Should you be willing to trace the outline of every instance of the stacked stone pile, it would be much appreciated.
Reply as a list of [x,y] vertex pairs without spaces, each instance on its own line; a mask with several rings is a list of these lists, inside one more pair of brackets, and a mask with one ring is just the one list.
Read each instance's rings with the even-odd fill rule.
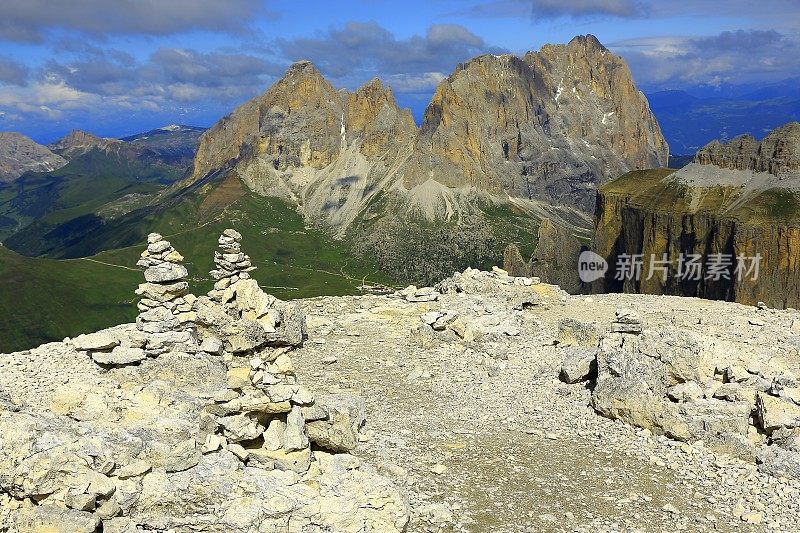
[[299,383],[287,346],[260,352],[259,356],[248,359],[237,356],[226,357],[228,382],[228,389],[215,396],[214,403],[207,406],[201,416],[201,427],[206,437],[201,445],[204,454],[228,449],[249,466],[270,470],[275,469],[305,473],[310,466],[312,459],[311,442],[330,452],[350,452],[358,443],[358,431],[365,421],[365,410],[361,397],[326,397],[322,402],[316,402],[311,392]]
[[132,325],[123,325],[93,333],[81,335],[75,338],[71,342],[75,350],[87,352],[95,363],[102,365],[125,365],[139,362],[145,359],[147,354],[144,349],[147,344],[147,336]]
[[182,264],[183,256],[167,241],[159,233],[151,233],[148,237],[148,248],[142,253],[137,265],[145,268],[145,283],[139,285],[136,294],[142,297],[138,305],[140,313],[136,320],[137,328],[144,333],[148,334],[145,348],[150,356],[154,356],[164,352],[171,348],[179,347],[185,352],[196,352],[197,348],[193,322],[196,317],[192,307],[196,298],[188,293],[187,270]]
[[195,305],[197,323],[203,339],[214,337],[221,341],[225,350],[232,354],[247,354],[266,346],[299,346],[306,335],[305,318],[296,305],[284,302],[262,291],[256,280],[252,279],[249,273],[254,270],[249,257],[241,251],[241,234],[232,229],[227,229],[219,238],[220,251],[215,252],[215,263],[217,268],[210,273],[217,281],[207,297],[199,297]]
[[214,262],[217,268],[209,273],[216,280],[214,296],[221,295],[221,291],[240,280],[250,279],[249,273],[257,268],[252,265],[249,255],[241,252],[241,234],[234,229],[226,229],[218,240],[220,250],[215,252]]
[[[470,342],[490,341],[519,335],[523,310],[544,305],[534,288],[540,282],[535,278],[512,277],[502,269],[495,267],[489,272],[468,268],[462,273],[456,273],[433,287],[418,288],[412,285],[392,295],[414,304],[427,304],[419,307],[427,307],[428,311],[421,314],[420,323],[415,330],[415,335],[425,343],[436,333],[444,332],[444,338],[455,338]],[[489,292],[492,296],[481,306],[476,306],[467,312],[431,307],[446,295],[455,294],[463,295]]]
[[540,282],[539,278],[533,277],[516,277],[512,276],[505,270],[495,266],[489,272],[467,267],[462,273],[456,273],[452,276],[436,284],[435,288],[439,293],[444,294],[460,293],[471,294],[481,293],[486,290],[488,286],[502,287],[503,286],[526,286],[538,285]]
[[305,319],[298,307],[264,293],[249,273],[255,269],[248,256],[241,251],[241,234],[229,228],[219,238],[220,251],[215,252],[215,270],[210,273],[217,281],[207,297],[200,297],[196,304],[203,351],[222,354],[228,369],[228,389],[214,397],[214,403],[205,408],[201,421],[205,437],[201,448],[205,454],[227,449],[248,465],[265,469],[291,470],[300,473],[307,471],[312,461],[311,440],[329,451],[348,451],[355,447],[359,429],[364,421],[364,408],[354,399],[315,404],[312,394],[298,383],[289,353],[292,348],[301,345],[305,336]]
[[[190,296],[181,256],[162,236],[153,233],[138,265],[144,266],[146,282],[139,287],[141,313],[135,324],[126,324],[51,345],[46,360],[59,379],[41,398],[43,387],[14,387],[15,401],[2,390],[10,382],[39,383],[24,376],[0,376],[0,523],[1,531],[135,532],[144,530],[249,531],[282,531],[289,522],[304,531],[404,531],[408,518],[407,503],[391,484],[347,453],[359,443],[359,430],[365,422],[365,405],[361,396],[329,395],[318,400],[299,382],[289,353],[305,337],[305,319],[300,309],[264,293],[247,273],[253,268],[239,249],[239,234],[229,229],[219,241],[225,252],[216,258],[227,284],[214,298]],[[37,376],[37,369],[14,365],[13,370]]]

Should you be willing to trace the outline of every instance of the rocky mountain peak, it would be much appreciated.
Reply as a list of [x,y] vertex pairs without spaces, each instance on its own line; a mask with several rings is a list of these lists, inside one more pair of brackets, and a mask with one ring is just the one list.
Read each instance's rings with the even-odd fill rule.
[[19,133],[13,132],[0,132],[0,183],[14,181],[27,171],[48,172],[59,168],[65,165],[67,161],[46,147]]
[[291,73],[294,74],[302,73],[314,75],[320,75],[319,71],[313,63],[309,60],[302,59],[294,62],[288,69],[287,74]]
[[759,172],[765,172],[781,177],[789,174],[796,175],[800,170],[800,122],[792,122],[774,130],[759,143],[752,135],[743,135],[735,138],[726,143],[715,140],[707,145],[697,153],[694,159],[694,163],[705,165],[712,165],[725,169]]
[[460,65],[453,74],[441,82],[428,106],[413,154],[401,170],[405,186],[412,189],[434,175],[448,187],[473,187],[493,191],[504,191],[513,196],[565,204],[590,211],[594,204],[594,187],[630,169],[666,166],[668,150],[660,129],[645,99],[635,87],[630,72],[622,59],[610,53],[592,36],[581,36],[566,45],[546,45],[538,52],[529,52],[525,57],[484,55]]
[[549,214],[563,224],[589,224],[587,215],[594,207],[596,186],[631,169],[666,166],[667,146],[643,95],[636,88],[624,61],[606,50],[594,37],[585,36],[567,45],[551,45],[520,58],[511,54],[479,56],[460,65],[437,88],[427,108],[421,128],[417,128],[409,111],[400,109],[390,89],[379,80],[372,80],[354,92],[337,91],[310,62],[297,62],[268,91],[234,111],[202,136],[190,181],[231,172],[254,191],[295,203],[309,220],[329,226],[340,237],[350,230],[360,231],[360,221],[404,218],[408,212],[427,220],[466,220],[483,212],[476,198],[490,198],[500,204],[521,201],[527,214],[551,208],[568,214]]
[[587,51],[608,52],[608,49],[601,43],[597,37],[591,34],[581,35],[575,37],[568,43],[567,47],[572,49],[581,48]]
[[382,82],[377,78],[368,82],[347,98],[345,120],[343,124],[345,141],[360,141],[362,154],[368,157],[377,157],[393,147],[397,147],[410,142],[417,129],[409,109],[400,110],[390,87],[384,87]]
[[84,152],[95,148],[102,149],[106,149],[113,145],[122,143],[115,139],[103,138],[82,130],[72,130],[69,134],[50,146],[52,150],[61,153],[69,154],[79,151]]

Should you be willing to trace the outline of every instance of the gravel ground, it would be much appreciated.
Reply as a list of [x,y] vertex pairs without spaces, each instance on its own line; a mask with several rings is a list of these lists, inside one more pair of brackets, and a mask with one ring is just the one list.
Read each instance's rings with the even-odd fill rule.
[[[357,455],[371,462],[405,489],[413,510],[410,532],[659,531],[800,531],[800,483],[760,474],[755,465],[709,451],[702,445],[676,442],[599,416],[589,407],[590,391],[583,385],[566,385],[557,379],[565,351],[554,343],[559,322],[566,317],[608,326],[617,308],[630,307],[639,312],[647,329],[674,324],[738,343],[739,349],[776,348],[800,361],[795,347],[800,333],[800,314],[794,311],[761,310],[736,304],[682,298],[632,295],[567,296],[549,285],[510,289],[539,295],[540,303],[524,310],[512,310],[508,290],[442,296],[435,302],[413,303],[391,296],[327,297],[299,301],[308,315],[309,342],[291,355],[302,382],[316,393],[355,392],[365,396],[369,419]],[[68,362],[62,359],[73,356],[56,344],[17,354],[0,355],[0,390],[23,393],[35,389],[41,393],[29,403],[58,412],[59,399],[53,394],[59,385],[78,377],[89,386],[103,381],[102,373],[85,358]],[[497,333],[468,342],[450,331],[419,333],[420,317],[428,311],[454,311],[463,317],[499,325],[511,334]]]
[[[546,285],[535,287],[545,304],[523,311],[512,311],[505,297],[498,294],[444,295],[437,302],[411,303],[395,297],[327,297],[303,301],[309,323],[310,342],[293,356],[304,382],[318,392],[358,392],[366,397],[368,420],[365,437],[357,454],[375,463],[406,488],[415,514],[409,531],[521,532],[548,531],[800,531],[800,483],[759,474],[755,465],[711,452],[701,444],[682,444],[596,415],[589,405],[590,391],[580,385],[566,385],[557,379],[564,352],[553,344],[559,320],[568,317],[609,325],[617,307],[634,307],[644,318],[646,327],[680,323],[714,334],[743,337],[748,342],[765,341],[775,333],[763,329],[744,334],[741,327],[757,310],[736,304],[669,297],[614,295],[568,297]],[[454,310],[463,316],[496,313],[502,320],[518,320],[520,335],[465,342],[450,331],[415,333],[422,314],[432,310]],[[789,327],[796,312],[772,313],[777,328]]]

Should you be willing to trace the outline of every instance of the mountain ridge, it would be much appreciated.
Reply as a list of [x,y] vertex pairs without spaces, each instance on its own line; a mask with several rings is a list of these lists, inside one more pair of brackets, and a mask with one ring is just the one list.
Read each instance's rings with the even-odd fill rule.
[[46,146],[37,143],[23,134],[15,132],[0,132],[0,184],[13,182],[27,172],[32,171],[45,172],[55,170],[67,164],[67,160],[59,155],[53,152]]

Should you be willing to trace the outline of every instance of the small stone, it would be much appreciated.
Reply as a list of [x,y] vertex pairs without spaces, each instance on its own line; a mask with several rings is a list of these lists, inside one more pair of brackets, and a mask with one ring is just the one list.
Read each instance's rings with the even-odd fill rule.
[[227,446],[227,450],[234,454],[238,458],[242,461],[247,461],[250,454],[245,448],[238,444],[232,443]]
[[165,459],[164,468],[168,473],[185,471],[197,465],[200,459],[200,453],[196,446],[195,439],[189,439],[180,443],[174,448],[169,456]]
[[251,384],[250,377],[250,367],[235,367],[227,370],[227,379],[228,387],[232,389],[240,389],[250,385]]
[[74,494],[68,491],[64,501],[67,508],[83,511],[91,511],[95,508],[96,498],[96,494],[86,494],[88,493]]
[[223,236],[228,237],[232,239],[237,242],[241,241],[242,237],[241,233],[233,229],[225,229],[222,234]]
[[76,350],[83,351],[91,351],[110,350],[120,344],[120,339],[117,337],[106,331],[101,331],[95,333],[80,335],[72,340],[72,343]]
[[206,454],[211,453],[220,449],[222,445],[223,439],[219,435],[213,434],[208,434],[206,439],[201,449],[201,453]]
[[749,511],[751,512],[746,512],[741,515],[741,520],[749,524],[761,524],[763,520],[763,512]]
[[662,510],[671,514],[679,514],[679,510],[673,505],[668,503],[669,504],[665,504],[662,508]]
[[120,479],[126,479],[141,476],[150,471],[152,467],[148,461],[142,460],[137,460],[121,468],[115,472],[116,476]]
[[441,464],[436,464],[431,468],[431,472],[437,475],[442,475],[447,471],[447,467],[445,465]]
[[188,276],[188,271],[184,266],[174,263],[165,262],[158,265],[152,266],[146,269],[144,274],[146,282],[153,283],[168,283],[181,280]]
[[92,352],[92,358],[96,363],[104,365],[125,365],[139,362],[147,358],[144,350],[140,348],[130,348],[117,346],[110,352]]
[[206,337],[202,342],[199,348],[200,351],[208,353],[212,355],[218,355],[222,353],[223,349],[223,343],[219,338],[215,337]]
[[121,513],[121,509],[119,505],[113,500],[106,501],[95,510],[95,514],[101,519],[106,520],[113,518]]
[[267,430],[263,433],[264,445],[263,445],[267,450],[274,451],[280,449],[282,445],[284,432],[286,428],[286,423],[278,419],[274,419],[269,422]]

